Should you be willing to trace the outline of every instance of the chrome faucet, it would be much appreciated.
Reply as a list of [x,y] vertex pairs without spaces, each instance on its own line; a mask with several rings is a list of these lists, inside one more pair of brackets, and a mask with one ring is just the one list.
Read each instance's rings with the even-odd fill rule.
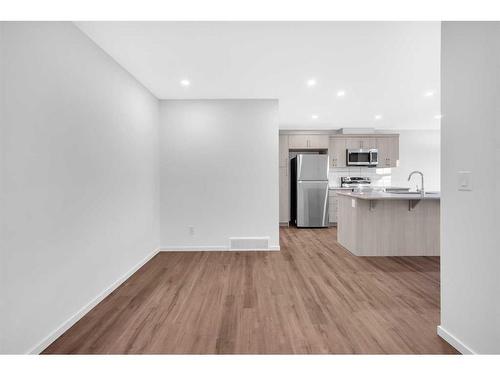
[[422,194],[420,195],[425,195],[424,186],[424,176],[422,172],[418,171],[414,171],[410,173],[408,177],[408,181],[410,181],[411,177],[415,174],[419,174],[421,177],[421,189],[419,190],[417,184],[417,191],[418,191]]

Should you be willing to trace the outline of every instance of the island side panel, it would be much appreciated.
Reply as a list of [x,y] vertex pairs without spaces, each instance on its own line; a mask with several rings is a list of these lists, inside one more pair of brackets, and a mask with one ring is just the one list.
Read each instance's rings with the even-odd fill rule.
[[[337,241],[345,248],[355,255],[359,255],[356,250],[357,242],[357,228],[360,226],[357,222],[357,204],[359,200],[347,196],[339,195],[338,199],[337,234]],[[353,200],[354,202],[354,208],[353,205]]]

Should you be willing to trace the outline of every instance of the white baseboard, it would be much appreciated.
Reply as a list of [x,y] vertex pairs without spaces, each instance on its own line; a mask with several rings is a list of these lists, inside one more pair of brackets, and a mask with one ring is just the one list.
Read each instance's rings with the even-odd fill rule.
[[160,251],[156,249],[143,259],[118,279],[72,316],[68,319],[34,347],[26,354],[39,354],[79,320],[100,302],[110,294],[133,274],[153,257]]
[[437,334],[451,345],[461,353],[464,354],[477,354],[476,352],[471,349],[461,341],[453,335],[440,325],[437,328]]
[[215,251],[237,251],[241,252],[250,251],[280,251],[280,246],[271,246],[267,249],[232,249],[227,246],[198,246],[194,247],[190,246],[161,246],[159,250],[163,252],[184,252]]

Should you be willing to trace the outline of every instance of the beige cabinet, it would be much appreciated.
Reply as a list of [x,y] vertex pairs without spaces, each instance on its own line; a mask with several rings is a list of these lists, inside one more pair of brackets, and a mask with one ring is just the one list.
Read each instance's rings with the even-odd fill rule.
[[361,149],[362,147],[362,138],[358,137],[355,137],[351,138],[345,138],[345,141],[346,149]]
[[366,137],[368,138],[363,138],[361,141],[361,148],[364,149],[376,149],[378,146],[377,138],[371,137]]
[[290,185],[289,166],[288,165],[279,168],[279,220],[280,224],[287,224],[290,220]]
[[309,144],[308,135],[289,135],[289,149],[307,149]]
[[328,135],[322,135],[300,134],[295,134],[293,135],[289,135],[289,149],[328,149],[329,143],[329,139]]
[[329,136],[327,135],[312,135],[308,136],[309,143],[309,147],[307,148],[318,149],[328,149],[329,147]]
[[377,138],[378,158],[378,167],[387,167],[385,168],[395,167],[399,166],[399,135],[391,135]]
[[377,148],[377,139],[373,137],[348,137],[350,138],[345,138],[346,145],[346,149],[373,149]]
[[281,224],[287,224],[290,219],[290,193],[289,182],[290,178],[289,173],[289,135],[280,135],[279,138],[279,220]]
[[329,192],[329,223],[337,225],[336,224],[338,221],[338,215],[339,197],[337,193],[337,192],[342,191],[347,191],[344,189],[330,189]]
[[331,137],[329,140],[329,153],[330,167],[346,167],[346,142],[345,138],[337,137]]
[[379,152],[378,157],[379,167],[386,168],[399,166],[399,135],[397,134],[377,135],[347,136],[331,136],[329,142],[330,167],[346,167],[346,149],[378,149]]
[[279,167],[283,167],[287,166],[289,158],[289,136],[287,135],[280,135],[279,138]]

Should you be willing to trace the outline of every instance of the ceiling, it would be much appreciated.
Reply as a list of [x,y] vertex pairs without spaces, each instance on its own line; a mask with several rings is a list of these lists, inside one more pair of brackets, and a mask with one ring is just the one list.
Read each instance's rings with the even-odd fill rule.
[[[387,129],[438,129],[441,121],[435,117],[440,114],[440,22],[76,22],[77,26],[160,99],[225,98],[278,98],[280,103],[280,129],[302,128],[313,129],[352,127],[373,127]],[[181,80],[189,80],[189,86],[181,86]],[[310,87],[307,80],[315,80],[316,84]],[[338,96],[341,90],[346,95]]]

